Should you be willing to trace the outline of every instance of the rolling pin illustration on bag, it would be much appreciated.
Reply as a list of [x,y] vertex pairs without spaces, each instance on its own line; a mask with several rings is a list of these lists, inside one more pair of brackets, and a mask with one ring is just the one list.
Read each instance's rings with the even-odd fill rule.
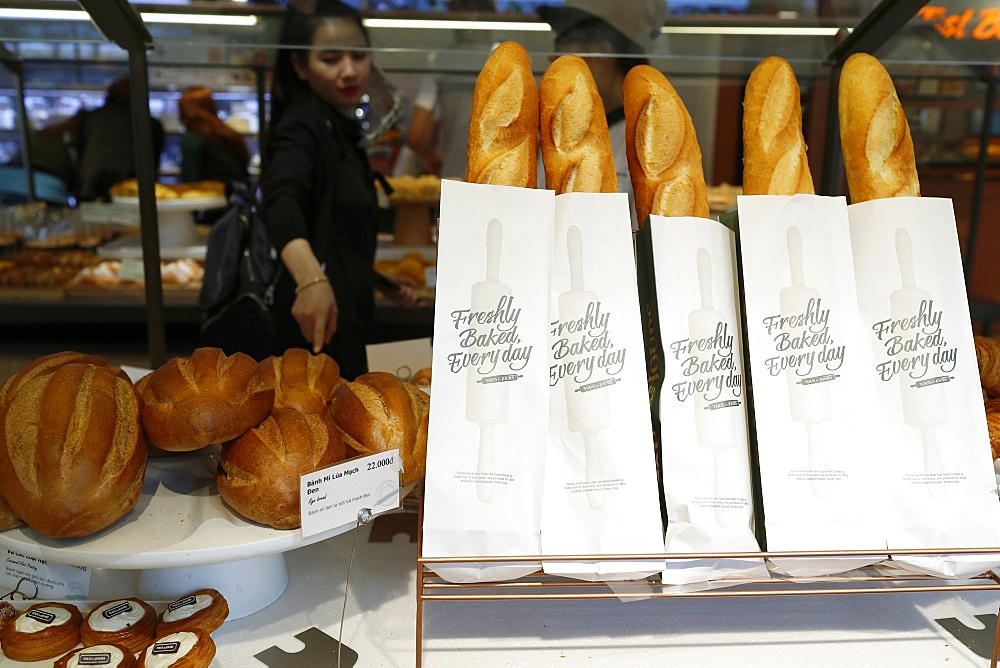
[[[508,383],[479,373],[478,367],[470,366],[467,377],[466,402],[466,421],[478,423],[480,434],[477,473],[487,478],[495,472],[494,430],[497,425],[506,422],[508,417]],[[495,310],[502,299],[511,297],[511,287],[499,281],[499,271],[502,240],[502,225],[498,219],[494,218],[487,223],[486,244],[486,279],[472,285],[470,309],[474,312]],[[477,494],[481,502],[490,502],[494,494],[494,483],[488,479],[477,481]]]
[[[610,427],[610,402],[606,385],[599,382],[581,382],[577,374],[569,374],[564,382],[568,426],[571,432],[581,434],[584,441],[585,474],[588,485],[587,498],[589,506],[595,510],[602,509],[604,500],[604,492],[599,489],[589,488],[589,484],[601,480],[603,476],[600,452],[600,432]],[[583,318],[589,307],[599,302],[598,294],[584,289],[583,270],[583,242],[580,228],[574,225],[567,229],[567,245],[570,273],[570,290],[559,295],[558,301],[559,321],[566,322]]]
[[[712,450],[714,462],[714,502],[719,503],[729,487],[728,476],[728,453],[736,447],[736,435],[735,406],[722,407],[713,405],[721,396],[721,385],[713,396],[707,398],[705,390],[694,394],[694,409],[697,440],[700,446]],[[712,266],[710,256],[706,248],[699,248],[696,259],[701,301],[701,307],[690,312],[688,317],[690,341],[711,339],[716,336],[718,329],[725,322],[723,313],[715,309],[712,291]],[[717,506],[715,510],[716,521],[721,526],[727,526],[730,519],[730,510]],[[692,380],[702,385],[714,380],[712,374],[699,371]]]
[[[791,420],[804,424],[806,429],[808,453],[808,466],[810,471],[819,471],[825,469],[825,462],[820,425],[832,419],[831,397],[826,382],[812,382],[797,374],[796,368],[787,368],[786,374]],[[819,309],[819,292],[804,283],[802,241],[800,229],[794,225],[789,227],[787,234],[787,244],[790,272],[790,285],[779,292],[780,309],[782,318],[789,318],[806,313],[810,308]],[[826,497],[826,481],[812,479],[811,484],[814,495],[818,498]],[[808,329],[808,324],[797,327],[788,324],[781,330],[790,337],[795,337]]]
[[[937,436],[937,426],[948,422],[948,408],[944,391],[937,379],[927,379],[923,382],[914,380],[908,373],[899,374],[902,410],[905,424],[920,428],[923,448],[925,474],[935,474],[944,472]],[[911,237],[905,229],[899,228],[894,237],[902,287],[889,295],[891,317],[894,321],[915,318],[923,309],[930,309],[931,295],[916,285]],[[946,490],[941,482],[928,484],[929,493],[936,500],[943,500]]]

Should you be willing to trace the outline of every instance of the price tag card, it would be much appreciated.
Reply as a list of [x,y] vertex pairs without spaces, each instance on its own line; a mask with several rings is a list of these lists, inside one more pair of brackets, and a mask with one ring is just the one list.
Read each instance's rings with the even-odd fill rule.
[[84,599],[88,597],[91,575],[91,571],[86,567],[53,563],[9,550],[0,550],[0,557],[3,557],[3,563],[0,567],[0,594],[12,591],[17,598],[50,600],[67,599]]
[[300,479],[301,529],[304,537],[357,522],[359,512],[368,508],[373,516],[400,507],[399,473],[402,469],[399,451],[396,449],[362,457],[354,458],[331,467],[303,475]]

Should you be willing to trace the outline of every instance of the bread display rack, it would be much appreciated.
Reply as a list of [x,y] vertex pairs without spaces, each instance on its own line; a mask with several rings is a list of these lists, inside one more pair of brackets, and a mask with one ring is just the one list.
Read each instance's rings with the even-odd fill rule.
[[[876,556],[885,552],[854,550],[839,551],[733,552],[654,554],[626,554],[530,556],[423,557],[421,529],[418,549],[416,591],[416,667],[422,665],[424,605],[429,602],[512,601],[577,601],[614,599],[623,600],[686,598],[737,598],[779,596],[807,596],[941,592],[1000,591],[1000,575],[992,571],[965,579],[954,580],[900,572],[880,572],[877,568],[869,567],[838,574],[812,577],[789,577],[772,572],[769,580],[726,580],[723,588],[711,588],[714,583],[701,583],[705,587],[696,590],[664,592],[658,576],[618,583],[614,592],[606,583],[579,580],[537,572],[519,579],[499,582],[465,583],[458,584],[445,581],[431,570],[430,564],[475,564],[542,561],[552,562],[723,559],[745,559],[855,557]],[[970,549],[924,549],[891,551],[895,556],[984,554],[983,548]],[[1000,654],[1000,624],[994,635],[990,667],[996,668]]]
[[30,557],[68,565],[139,571],[137,595],[145,600],[173,600],[194,588],[211,586],[224,594],[230,605],[230,619],[237,619],[266,608],[283,594],[289,581],[284,552],[333,537],[354,527],[354,523],[305,537],[297,530],[280,530],[250,522],[232,512],[220,498],[215,481],[220,449],[216,447],[190,454],[149,459],[142,492],[136,507],[114,525],[98,533],[79,539],[49,539],[25,525],[0,533],[0,546]]

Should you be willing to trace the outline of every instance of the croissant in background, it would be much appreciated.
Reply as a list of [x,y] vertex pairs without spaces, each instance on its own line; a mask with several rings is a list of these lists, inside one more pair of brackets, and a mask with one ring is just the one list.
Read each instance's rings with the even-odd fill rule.
[[540,144],[547,188],[559,194],[570,192],[618,192],[617,179],[607,122],[602,100],[591,72],[585,61],[578,56],[564,55],[553,61],[542,77],[539,90],[540,107],[539,120]]
[[919,196],[919,183],[912,140],[906,118],[891,78],[880,62],[870,54],[856,53],[849,57],[843,66],[839,80],[838,109],[841,141],[849,192],[852,204],[875,199],[908,196]]
[[780,195],[813,194],[815,190],[806,154],[806,146],[802,132],[802,117],[800,91],[794,72],[789,63],[780,57],[772,56],[761,61],[753,70],[747,84],[744,100],[743,133],[744,154],[743,193],[747,195]]
[[474,87],[467,147],[467,162],[466,181],[473,183],[515,186],[534,188],[537,182],[538,91],[531,68],[530,58],[523,46],[515,42],[507,41],[500,44],[490,55],[478,76]]
[[648,65],[639,65],[632,68],[626,76],[623,87],[626,130],[626,154],[635,197],[637,219],[642,226],[650,215],[710,217],[700,148],[691,118],[683,102],[672,85],[660,71]]

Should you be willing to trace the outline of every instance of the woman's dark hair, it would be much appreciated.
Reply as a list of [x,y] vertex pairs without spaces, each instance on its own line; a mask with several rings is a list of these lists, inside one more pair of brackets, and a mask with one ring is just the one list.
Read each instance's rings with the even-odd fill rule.
[[292,100],[300,93],[308,88],[308,84],[299,79],[293,65],[293,55],[305,53],[303,48],[312,45],[315,31],[323,21],[332,18],[343,18],[354,22],[362,32],[366,46],[370,44],[369,36],[362,22],[362,17],[356,9],[338,0],[293,0],[285,14],[281,27],[279,38],[280,47],[277,53],[272,75],[271,96],[271,108],[269,125],[273,127],[278,122]]
[[606,41],[610,44],[613,53],[626,55],[615,59],[617,67],[622,74],[627,74],[634,66],[649,63],[641,46],[606,22],[596,17],[590,17],[572,25],[566,29],[556,37],[557,50],[561,41],[595,44]]

